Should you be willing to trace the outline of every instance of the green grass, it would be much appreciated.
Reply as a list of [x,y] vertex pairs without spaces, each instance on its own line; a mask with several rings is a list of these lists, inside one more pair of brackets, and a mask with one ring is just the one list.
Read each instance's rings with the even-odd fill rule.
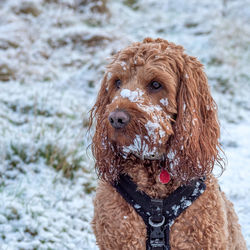
[[221,58],[214,56],[212,56],[208,62],[207,64],[211,66],[211,65],[214,66],[219,66],[223,64],[223,60]]
[[123,0],[123,4],[127,6],[136,11],[139,10],[138,1],[136,0]]
[[[70,178],[74,178],[74,172],[84,167],[84,162],[86,162],[84,153],[79,153],[78,149],[84,151],[83,145],[78,145],[75,150],[71,150],[68,148],[60,148],[55,144],[49,143],[39,148],[35,151],[31,153],[29,146],[25,145],[10,144],[10,147],[5,157],[8,163],[8,168],[18,168],[23,174],[24,172],[23,168],[19,168],[23,163],[28,164],[37,162],[41,159],[44,159],[46,164],[52,167],[58,171],[62,171],[65,177]],[[86,189],[89,190],[89,187],[86,186]]]

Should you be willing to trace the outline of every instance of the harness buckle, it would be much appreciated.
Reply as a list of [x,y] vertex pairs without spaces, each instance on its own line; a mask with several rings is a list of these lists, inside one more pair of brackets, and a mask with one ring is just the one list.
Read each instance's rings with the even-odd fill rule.
[[152,216],[149,217],[149,225],[150,225],[155,228],[157,228],[163,226],[165,222],[165,218],[162,214],[162,220],[158,222],[159,221],[156,222],[152,220]]
[[151,206],[150,208],[151,212],[151,216],[149,217],[148,222],[151,227],[150,237],[149,239],[150,245],[152,250],[162,250],[166,249],[165,228],[164,224],[166,219],[164,215],[163,214],[163,200],[157,199],[151,199]]
[[151,199],[150,209],[150,213],[152,218],[151,220],[154,222],[158,222],[162,221],[163,213],[163,200],[159,199]]
[[153,250],[154,249],[165,249],[166,244],[165,239],[165,235],[164,228],[162,227],[153,227],[151,232],[150,235],[150,244]]

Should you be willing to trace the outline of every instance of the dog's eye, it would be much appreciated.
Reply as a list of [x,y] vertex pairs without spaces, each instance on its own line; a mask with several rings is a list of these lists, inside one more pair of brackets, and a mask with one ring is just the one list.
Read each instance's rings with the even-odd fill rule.
[[119,89],[121,85],[121,80],[117,79],[115,82],[115,86]]
[[157,90],[161,88],[162,86],[159,82],[155,81],[152,81],[149,86],[151,90]]

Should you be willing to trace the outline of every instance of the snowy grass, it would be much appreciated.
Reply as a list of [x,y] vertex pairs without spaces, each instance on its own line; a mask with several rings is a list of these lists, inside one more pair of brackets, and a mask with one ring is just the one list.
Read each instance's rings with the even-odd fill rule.
[[250,14],[246,6],[250,4],[249,0],[233,1],[202,1],[194,0],[186,2],[179,0],[158,1],[126,0],[93,1],[83,0],[0,0],[0,194],[0,249],[96,249],[95,241],[90,224],[93,213],[92,199],[96,185],[96,177],[89,148],[90,138],[87,132],[88,122],[88,112],[95,99],[108,57],[131,42],[142,40],[145,36],[160,37],[184,46],[189,54],[196,56],[204,64],[214,96],[219,106],[220,118],[222,126],[222,141],[228,160],[227,169],[219,180],[223,189],[234,204],[249,248],[250,248],[250,203],[247,197],[250,191],[249,174],[250,156],[248,152],[249,144],[250,109],[249,90],[250,73],[249,69],[250,59]]

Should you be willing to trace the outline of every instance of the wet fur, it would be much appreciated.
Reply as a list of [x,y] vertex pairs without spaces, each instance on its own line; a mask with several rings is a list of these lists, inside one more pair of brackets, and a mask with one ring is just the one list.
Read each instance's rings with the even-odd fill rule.
[[[196,59],[185,54],[182,47],[161,39],[155,40],[148,38],[141,43],[135,43],[115,55],[112,61],[108,66],[95,104],[91,112],[91,125],[96,118],[96,130],[93,140],[92,148],[93,154],[96,159],[96,168],[100,179],[94,203],[95,208],[93,227],[98,246],[102,249],[145,249],[146,235],[145,224],[134,210],[114,189],[110,183],[117,181],[120,173],[129,174],[140,190],[155,198],[164,198],[182,184],[186,184],[193,179],[206,176],[207,190],[190,207],[177,218],[170,231],[170,242],[172,249],[246,249],[246,245],[241,233],[240,227],[232,203],[227,200],[224,193],[220,191],[217,181],[211,173],[215,163],[223,167],[223,162],[221,157],[219,140],[220,132],[217,117],[217,107],[211,96],[202,66]],[[133,153],[129,154],[124,154],[123,145],[128,146],[138,133],[150,149],[157,147],[160,155],[165,156],[161,159],[150,160],[138,157]],[[116,131],[108,122],[108,114],[117,108],[125,110],[131,115],[131,122],[121,131]],[[144,91],[143,98],[139,99],[140,105],[120,96],[123,88],[133,91],[140,89]],[[159,182],[160,166],[164,163],[171,176],[171,181],[165,185]],[[151,94],[146,85],[153,80],[157,80],[164,85],[163,91]],[[159,129],[152,139],[149,135],[145,124],[149,121],[155,121],[156,118],[159,123]],[[123,84],[120,89],[116,88],[115,83],[116,79],[121,79]],[[162,107],[147,113],[144,108],[158,106]],[[165,106],[158,101],[163,98],[167,98],[169,104]],[[160,129],[165,130],[164,136],[159,135]],[[143,154],[142,150],[137,154]]]

